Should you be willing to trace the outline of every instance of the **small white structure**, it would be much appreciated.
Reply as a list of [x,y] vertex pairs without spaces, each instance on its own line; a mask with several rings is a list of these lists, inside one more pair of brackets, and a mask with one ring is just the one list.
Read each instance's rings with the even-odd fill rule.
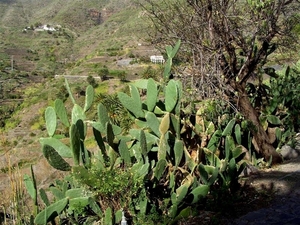
[[43,30],[48,31],[56,31],[55,28],[52,27],[48,25],[43,25],[42,28]]
[[56,31],[56,29],[55,28],[48,25],[43,25],[35,29],[35,31]]
[[126,217],[125,216],[124,211],[122,211],[122,218],[121,225],[127,225]]
[[154,56],[150,56],[150,59],[152,63],[162,63],[162,65],[165,61],[163,56],[158,56],[152,55]]

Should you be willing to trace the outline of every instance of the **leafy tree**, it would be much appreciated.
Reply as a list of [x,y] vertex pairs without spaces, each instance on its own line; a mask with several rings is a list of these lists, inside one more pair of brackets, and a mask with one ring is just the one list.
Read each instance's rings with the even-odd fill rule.
[[68,92],[65,86],[63,85],[62,84],[59,88],[59,89],[56,94],[56,98],[58,98],[62,100],[64,102],[66,101],[69,96]]
[[94,77],[92,76],[88,76],[87,78],[87,82],[94,88],[96,88],[98,85]]
[[160,1],[146,0],[142,4],[153,22],[155,30],[153,37],[153,42],[165,45],[180,39],[183,44],[182,48],[185,59],[193,65],[193,73],[199,75],[200,86],[210,88],[222,88],[223,92],[242,114],[255,125],[252,131],[254,138],[254,146],[257,152],[261,154],[267,159],[272,158],[274,164],[282,160],[280,155],[275,151],[266,132],[260,123],[259,118],[260,114],[250,102],[246,87],[250,78],[257,79],[257,75],[262,71],[274,76],[274,70],[265,68],[269,56],[279,47],[290,47],[294,37],[293,29],[299,20],[299,1],[289,0],[249,0],[245,1],[239,0],[164,0]]
[[102,81],[107,80],[109,73],[109,71],[107,67],[105,66],[103,66],[103,68],[98,69],[97,72]]
[[121,79],[119,80],[123,82],[126,81],[126,71],[121,71],[118,73],[118,78]]

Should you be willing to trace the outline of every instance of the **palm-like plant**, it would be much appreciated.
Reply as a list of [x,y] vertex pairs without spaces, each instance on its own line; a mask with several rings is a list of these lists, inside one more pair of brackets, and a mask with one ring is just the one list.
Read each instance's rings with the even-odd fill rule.
[[106,107],[109,117],[112,123],[121,127],[122,127],[124,132],[128,131],[131,127],[132,123],[132,121],[128,112],[121,103],[117,95],[118,94],[98,94],[96,98],[96,102],[101,103]]

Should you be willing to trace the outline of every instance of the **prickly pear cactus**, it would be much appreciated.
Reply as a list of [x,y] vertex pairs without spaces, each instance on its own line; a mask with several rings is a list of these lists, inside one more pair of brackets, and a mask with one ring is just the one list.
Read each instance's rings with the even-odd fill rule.
[[[216,129],[213,123],[206,123],[197,117],[194,121],[191,114],[185,114],[182,99],[182,86],[180,81],[169,79],[173,59],[180,46],[179,41],[174,48],[170,46],[166,49],[168,57],[165,67],[162,83],[158,83],[152,79],[138,81],[130,85],[130,95],[121,92],[117,95],[121,103],[128,111],[134,120],[134,125],[128,132],[124,133],[122,128],[115,124],[110,118],[103,104],[99,104],[97,108],[98,115],[96,120],[89,120],[86,113],[91,108],[94,96],[93,88],[89,85],[86,90],[86,99],[83,107],[76,103],[66,80],[66,86],[73,105],[69,119],[67,111],[61,100],[56,100],[54,106],[47,108],[45,115],[47,130],[49,137],[40,139],[44,155],[51,166],[59,170],[71,172],[77,183],[83,187],[73,186],[69,189],[63,183],[62,188],[51,188],[52,193],[59,200],[50,204],[42,191],[46,208],[37,215],[36,220],[37,225],[54,219],[49,216],[56,211],[58,215],[64,211],[72,212],[77,215],[79,205],[89,208],[105,224],[114,224],[114,221],[119,221],[119,213],[121,206],[129,209],[132,215],[141,214],[145,216],[149,211],[166,212],[166,217],[173,220],[190,212],[191,206],[197,204],[210,193],[211,186],[217,183],[228,186],[237,179],[242,167],[238,163],[242,155],[240,145],[242,140],[241,129],[235,120],[231,120],[224,130]],[[55,138],[55,134],[58,120],[69,129],[69,144]],[[88,133],[93,135],[93,140],[99,149],[92,152],[88,150],[86,142]],[[79,196],[78,191],[82,187],[86,188],[87,195]],[[141,98],[140,89],[147,95]],[[124,176],[127,178],[126,182],[119,178]],[[220,145],[225,152],[220,154]],[[107,202],[99,204],[100,199]],[[116,199],[122,203],[116,205]],[[141,224],[142,220],[135,223]]]

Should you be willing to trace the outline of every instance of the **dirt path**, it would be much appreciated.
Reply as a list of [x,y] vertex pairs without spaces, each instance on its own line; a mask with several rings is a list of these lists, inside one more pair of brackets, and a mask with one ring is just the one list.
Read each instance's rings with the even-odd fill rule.
[[286,161],[284,163],[269,169],[257,170],[249,176],[241,179],[244,191],[239,194],[240,200],[222,200],[222,206],[214,206],[221,208],[216,211],[202,211],[197,215],[182,223],[179,225],[196,225],[200,224],[207,225],[215,224],[224,225],[266,225],[273,224],[280,225],[285,224],[296,225],[300,225],[300,157]]
[[261,171],[256,175],[249,178],[248,182],[259,191],[264,191],[268,193],[273,193],[275,198],[270,202],[270,206],[266,207],[250,212],[243,216],[229,223],[233,225],[243,225],[278,224],[278,225],[285,224],[296,225],[300,224],[300,157],[292,160],[287,161],[280,165],[266,171]]
[[248,182],[251,182],[251,185],[261,190],[269,190],[274,192],[276,196],[280,196],[291,195],[300,192],[300,157],[292,160],[287,161],[282,164],[270,169],[264,171],[260,171],[257,175],[250,177]]

